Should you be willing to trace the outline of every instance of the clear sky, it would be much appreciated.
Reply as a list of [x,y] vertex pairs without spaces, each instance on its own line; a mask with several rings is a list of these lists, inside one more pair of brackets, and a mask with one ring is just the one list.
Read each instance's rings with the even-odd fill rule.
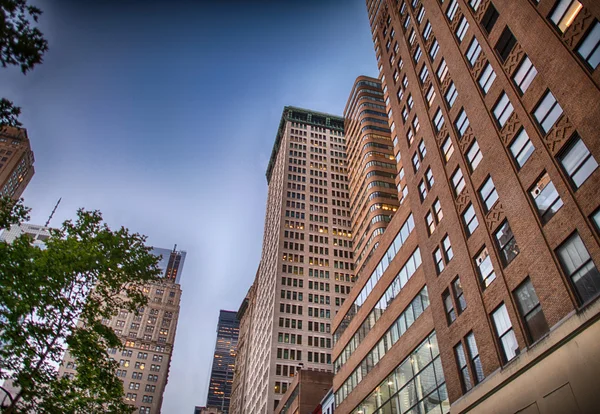
[[44,11],[40,24],[51,46],[44,63],[25,76],[12,69],[1,70],[0,94],[24,108],[21,119],[29,134],[35,154],[35,175],[24,195],[26,204],[33,208],[32,222],[43,225],[59,196],[63,198],[52,225],[74,216],[77,208],[99,209],[111,227],[123,226],[148,236],[148,244],[168,248],[176,244],[187,253],[182,279],[183,296],[173,359],[163,407],[163,414],[191,413],[195,405],[205,405],[219,309],[237,310],[254,277],[260,259],[267,185],[265,171],[284,104],[341,115],[354,80],[360,74],[376,76],[376,64],[364,0],[197,1],[93,1],[35,0]]

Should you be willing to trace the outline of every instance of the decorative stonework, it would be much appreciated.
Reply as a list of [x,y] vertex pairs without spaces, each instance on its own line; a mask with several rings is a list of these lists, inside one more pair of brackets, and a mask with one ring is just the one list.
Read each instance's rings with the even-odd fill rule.
[[513,48],[509,55],[504,64],[504,69],[508,76],[510,77],[523,58],[524,52],[523,48],[518,42]]
[[446,123],[444,123],[444,124],[440,130],[437,134],[436,138],[438,142],[439,143],[443,142],[444,139],[448,136],[448,132]]
[[489,5],[490,1],[491,0],[483,0],[480,5],[475,15],[476,20],[480,23]]
[[462,153],[465,153],[475,137],[472,129],[470,125],[469,125],[465,131],[465,132],[462,137],[459,138],[459,145]]
[[493,231],[505,218],[505,214],[502,203],[498,201],[486,215],[486,224],[489,231]]
[[441,89],[443,94],[445,95],[452,81],[451,77],[449,72],[448,72],[445,77],[443,82],[441,85]]
[[462,214],[465,208],[469,205],[470,201],[470,196],[469,191],[467,187],[465,187],[462,191],[455,199],[455,203],[458,214]]
[[593,22],[594,18],[590,11],[586,8],[583,8],[576,18],[572,24],[563,35],[563,39],[566,45],[572,50],[579,42],[584,33],[586,33],[591,23]]
[[500,137],[504,145],[507,147],[521,126],[519,118],[516,112],[513,112],[500,132]]
[[475,80],[478,80],[481,73],[484,67],[487,62],[487,59],[483,51],[482,51],[479,56],[477,60],[471,69],[471,72]]
[[450,25],[453,33],[455,33],[461,19],[461,18],[463,15],[461,12],[457,11]]
[[563,145],[571,136],[575,130],[574,124],[572,124],[567,116],[563,114],[558,120],[553,127],[543,139],[550,152],[554,155],[561,149]]
[[431,78],[429,75],[423,84],[422,87],[423,95],[426,96],[426,94],[431,84]]

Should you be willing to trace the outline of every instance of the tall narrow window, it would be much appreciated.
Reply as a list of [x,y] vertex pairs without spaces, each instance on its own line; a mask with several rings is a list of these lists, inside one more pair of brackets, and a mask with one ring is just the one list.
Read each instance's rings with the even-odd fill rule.
[[441,110],[439,107],[433,119],[436,132],[439,132],[443,125],[445,121]]
[[446,102],[448,103],[448,107],[451,108],[456,100],[458,95],[454,82],[451,82],[451,83],[445,95]]
[[452,0],[450,3],[446,12],[446,15],[449,21],[452,21],[458,9],[458,5],[457,0]]
[[543,132],[546,133],[552,128],[557,120],[563,112],[562,108],[560,106],[550,91],[548,90],[535,109],[533,114]]
[[487,248],[484,247],[475,260],[478,270],[482,287],[484,289],[490,285],[495,279],[495,274]]
[[461,43],[469,27],[469,24],[467,20],[463,15],[458,26],[455,32],[456,35],[459,43]]
[[448,235],[447,235],[443,238],[442,243],[442,244],[444,251],[444,255],[446,263],[448,263],[453,257],[453,252],[450,240]]
[[415,174],[416,173],[420,167],[420,160],[417,153],[415,153],[412,158],[412,161]]
[[565,172],[569,177],[575,189],[579,188],[596,169],[599,165],[579,136],[575,136],[566,148],[559,154],[558,158]]
[[517,243],[513,233],[507,220],[505,220],[501,225],[499,229],[494,233],[495,240],[499,250],[501,253],[501,257],[504,267],[511,263],[514,258],[519,254],[520,250]]
[[465,226],[465,230],[468,237],[472,234],[478,226],[478,222],[473,205],[471,203],[462,215],[463,221]]
[[480,382],[485,378],[481,361],[479,357],[478,350],[473,332],[470,332],[466,337],[466,342],[472,369],[475,374],[475,382],[476,384]]
[[499,14],[491,1],[481,21],[481,24],[484,31],[489,35],[491,32],[499,16]]
[[505,62],[516,43],[516,39],[513,35],[507,25],[504,30],[494,48],[498,54],[499,57],[502,62]]
[[422,202],[424,201],[427,195],[427,188],[425,183],[424,180],[421,180],[419,184],[419,190],[421,201]]
[[436,96],[436,93],[434,89],[433,85],[430,85],[426,95],[426,99],[427,101],[428,107],[432,107],[434,100]]
[[423,65],[423,67],[420,72],[419,77],[422,85],[423,84],[426,82],[426,81],[429,75],[429,73],[428,69],[426,65]]
[[466,53],[466,56],[471,66],[473,66],[477,61],[481,53],[481,47],[478,41],[474,36],[473,39]]
[[545,173],[536,183],[530,191],[530,194],[537,208],[542,223],[547,223],[562,206],[563,203],[555,187],[548,174],[549,173]]
[[440,201],[437,199],[436,199],[433,205],[437,223],[439,223],[443,218],[443,213]]
[[467,363],[462,342],[459,342],[454,348],[457,363],[459,370],[461,374],[461,383],[464,393],[468,392],[472,387],[472,385]]
[[521,168],[529,158],[535,149],[529,138],[528,134],[526,133],[525,129],[521,129],[518,133],[515,138],[510,145],[509,149],[518,167]]
[[449,135],[445,140],[442,146],[442,150],[444,154],[444,159],[447,163],[448,162],[452,155],[454,151],[454,149],[452,141]]
[[528,277],[514,292],[520,315],[526,328],[530,343],[535,342],[549,331],[548,325],[535,291],[530,279]]
[[484,183],[480,189],[479,192],[482,202],[484,203],[486,212],[491,209],[498,199],[498,195],[496,191],[495,186],[491,177],[489,177]]
[[428,232],[429,236],[430,235],[434,232],[435,228],[435,223],[434,219],[433,214],[430,210],[426,215],[425,219],[426,221]]
[[428,168],[426,171],[425,176],[427,184],[427,186],[428,186],[430,190],[434,184],[434,177],[431,168]]
[[445,266],[441,249],[438,246],[434,252],[433,256],[436,268],[436,271],[438,275],[444,270]]
[[[448,325],[452,324],[456,319],[456,314],[450,293],[448,289],[443,293],[442,297],[446,314],[447,320]],[[443,262],[442,265],[443,267]]]
[[481,161],[483,157],[476,139],[474,139],[473,142],[469,148],[466,155],[468,164],[471,170],[474,171],[477,167]]
[[576,50],[579,55],[589,66],[593,70],[597,68],[600,63],[600,23],[596,20],[593,25],[577,48]]
[[[423,36],[424,40],[428,40],[428,39],[432,32],[432,26],[430,22],[428,20],[423,31]],[[422,9],[424,9],[423,7]]]
[[476,12],[481,4],[482,0],[469,0],[469,4],[473,11]]
[[461,193],[465,186],[465,183],[462,171],[461,172],[460,166],[453,174],[451,178],[454,190],[455,196],[457,196]]
[[492,313],[492,317],[495,329],[502,351],[504,362],[508,362],[516,356],[518,351],[518,345],[505,304],[504,303]]
[[513,106],[505,92],[503,92],[499,99],[496,103],[493,109],[494,116],[497,121],[501,129],[512,114],[514,109]]
[[441,63],[440,64],[436,73],[438,78],[440,82],[443,82],[448,73],[448,68],[445,59],[442,59]]
[[462,137],[464,134],[469,125],[469,121],[465,112],[462,108],[455,122],[455,127],[458,133],[459,137]]
[[440,48],[437,39],[434,39],[434,40],[431,47],[430,46],[429,54],[432,60],[434,60]]
[[513,80],[515,84],[519,89],[524,94],[537,74],[537,70],[527,55],[525,55],[519,67],[513,76]]
[[414,60],[415,64],[418,63],[422,55],[422,51],[419,44],[417,47],[414,54]]
[[582,304],[587,302],[600,294],[600,274],[589,254],[578,233],[575,233],[559,246],[556,252],[564,272],[571,281]]
[[558,0],[555,5],[552,12],[549,17],[550,19],[559,30],[564,33],[567,29],[573,22],[581,10],[583,6],[579,1],[575,0]]
[[489,61],[484,68],[478,80],[478,82],[484,94],[488,93],[496,77],[496,75]]
[[465,310],[467,305],[462,286],[459,276],[452,283],[452,290],[456,305],[457,309],[459,315]]

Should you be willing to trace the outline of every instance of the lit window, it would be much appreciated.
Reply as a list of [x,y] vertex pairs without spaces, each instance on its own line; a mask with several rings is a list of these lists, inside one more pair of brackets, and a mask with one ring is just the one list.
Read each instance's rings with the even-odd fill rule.
[[457,98],[458,94],[454,82],[451,82],[451,83],[445,95],[446,102],[448,103],[449,108],[453,108],[452,107]]
[[477,266],[481,284],[483,289],[487,288],[495,279],[495,274],[487,248],[484,247],[477,257],[475,261]]
[[466,18],[463,16],[461,19],[459,24],[455,32],[456,36],[457,36],[459,43],[461,43],[469,27],[469,24]]
[[489,91],[496,77],[496,75],[490,63],[488,62],[482,72],[479,78],[478,82],[485,95]]
[[469,125],[470,124],[465,112],[462,108],[454,124],[460,138],[461,137],[462,137],[466,131]]
[[535,203],[542,222],[547,223],[561,207],[563,203],[555,187],[548,174],[549,173],[545,173],[538,181],[530,191],[531,196]]
[[569,176],[572,183],[576,189],[580,187],[595,170],[599,165],[587,148],[579,136],[576,135],[565,149],[559,154],[558,159],[567,175]]
[[530,140],[528,135],[524,129],[521,129],[511,144],[509,148],[512,155],[515,161],[519,168],[523,166],[535,149],[533,145]]
[[537,296],[529,277],[514,291],[514,294],[519,312],[525,326],[529,338],[529,342],[532,343],[538,340],[549,331],[548,325]]
[[442,146],[442,150],[444,154],[444,158],[446,162],[448,162],[452,155],[454,151],[454,149],[452,141],[449,135],[445,140]]
[[586,35],[583,40],[577,48],[577,52],[583,59],[592,69],[596,69],[600,63],[600,24],[597,20],[590,31]]
[[503,127],[513,112],[514,109],[506,93],[504,91],[503,93],[495,105],[493,110],[494,116],[498,123],[501,128]]
[[504,362],[508,362],[516,356],[518,351],[518,345],[505,304],[504,303],[492,313],[492,317],[497,336],[501,346]]
[[478,222],[473,205],[471,203],[462,215],[463,220],[467,236],[470,236],[475,230],[478,226]]
[[589,254],[578,233],[575,233],[564,242],[556,251],[563,270],[574,286],[581,303],[585,303],[597,296],[600,292],[600,274]]
[[581,10],[583,6],[579,1],[575,0],[558,0],[552,12],[549,17],[559,30],[564,33],[567,29],[573,22]]
[[465,183],[464,179],[463,174],[460,168],[457,168],[455,172],[453,174],[451,178],[455,195],[458,196],[464,188],[465,187]]
[[464,351],[464,347],[460,341],[454,348],[454,351],[458,367],[461,374],[461,383],[464,393],[468,392],[472,387],[472,385],[467,362]]
[[485,210],[486,212],[491,209],[498,199],[498,195],[495,188],[492,178],[488,177],[487,179],[480,189],[479,192],[481,199],[485,206]]
[[516,85],[524,94],[537,74],[537,70],[527,55],[526,55],[521,63],[519,67],[513,76],[513,80]]
[[548,90],[535,109],[533,114],[537,121],[543,132],[546,133],[553,127],[558,118],[562,115],[563,111],[562,109],[550,91]]
[[507,220],[505,220],[500,227],[494,234],[495,239],[499,250],[501,253],[501,257],[504,267],[511,263],[514,258],[519,254],[520,250],[517,243],[513,233]]
[[466,56],[471,66],[473,66],[477,61],[481,53],[481,47],[478,41],[474,36],[473,39],[466,53]]

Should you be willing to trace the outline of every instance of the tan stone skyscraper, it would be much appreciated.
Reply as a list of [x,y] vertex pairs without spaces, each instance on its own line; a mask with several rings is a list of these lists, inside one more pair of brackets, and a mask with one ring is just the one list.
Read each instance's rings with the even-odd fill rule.
[[252,310],[245,313],[252,319],[238,358],[244,358],[246,368],[243,388],[235,384],[245,395],[235,398],[243,404],[232,404],[232,413],[271,413],[299,369],[332,371],[331,358],[331,320],[353,284],[353,255],[347,174],[346,149],[343,118],[294,107],[285,107],[266,174],[269,186],[261,262],[255,279]]
[[[122,338],[124,350],[109,349],[108,353],[120,363],[116,374],[123,380],[126,401],[138,408],[140,414],[160,414],[164,393],[168,378],[179,313],[182,289],[179,283],[184,263],[186,252],[159,248],[154,248],[152,253],[163,258],[158,265],[163,270],[161,282],[148,284],[143,291],[149,295],[149,303],[136,315],[123,309],[111,319],[103,322],[114,329],[115,333]],[[60,368],[60,375],[73,375],[76,368],[73,360],[67,352]]]
[[10,197],[17,200],[22,194],[34,173],[34,169],[33,165],[34,159],[27,133],[25,129],[13,127],[4,127],[0,129],[0,197]]

